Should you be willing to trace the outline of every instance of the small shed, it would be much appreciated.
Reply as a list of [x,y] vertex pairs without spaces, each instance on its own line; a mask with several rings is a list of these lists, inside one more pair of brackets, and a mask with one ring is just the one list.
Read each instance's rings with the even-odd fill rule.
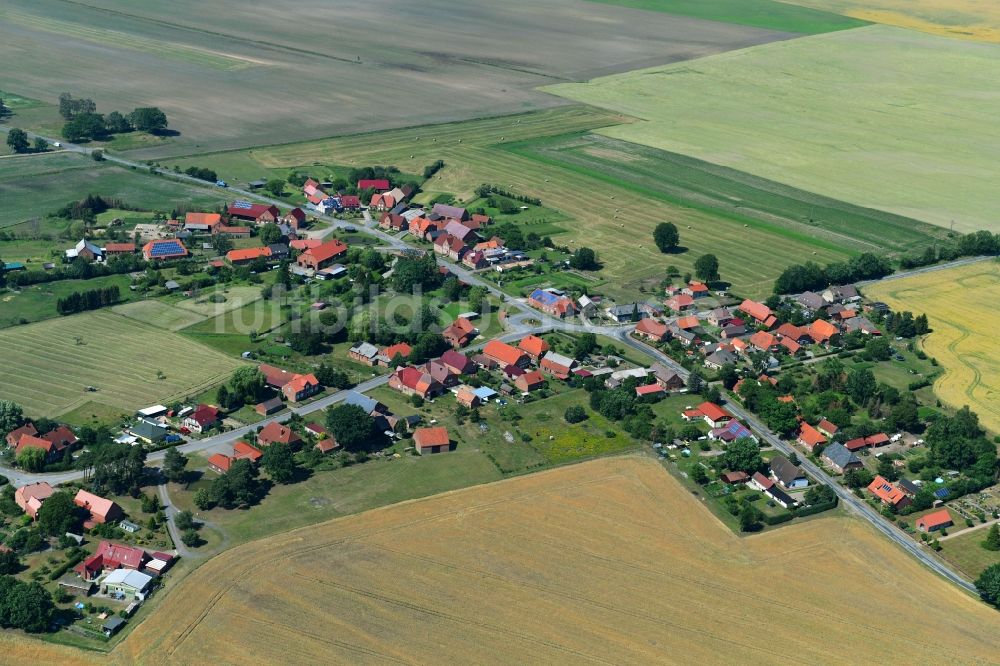
[[105,636],[110,637],[117,633],[126,623],[124,619],[116,615],[115,615],[108,618],[103,624],[102,629]]

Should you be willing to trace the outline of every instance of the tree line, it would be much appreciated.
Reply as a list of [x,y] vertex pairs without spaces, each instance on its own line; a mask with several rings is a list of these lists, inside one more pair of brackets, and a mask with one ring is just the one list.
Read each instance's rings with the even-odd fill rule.
[[97,107],[93,100],[84,98],[75,98],[69,93],[62,93],[59,97],[59,113],[66,122],[61,131],[62,136],[69,141],[79,141],[84,139],[103,140],[114,134],[131,132],[136,130],[156,134],[167,129],[168,121],[165,113],[157,107],[138,107],[126,115],[114,110],[106,115],[97,113]]
[[61,315],[67,315],[79,312],[98,309],[117,303],[120,299],[120,291],[117,285],[78,292],[73,292],[65,297],[57,299],[57,312]]
[[492,194],[508,198],[526,204],[537,206],[541,206],[542,202],[539,198],[516,194],[495,185],[484,183],[477,187],[475,191],[476,196],[480,198],[487,198]]
[[814,262],[789,266],[777,278],[774,285],[774,294],[787,294],[820,290],[832,285],[842,285],[864,280],[879,279],[894,272],[889,259],[870,253],[863,253],[844,262],[835,262],[822,267]]

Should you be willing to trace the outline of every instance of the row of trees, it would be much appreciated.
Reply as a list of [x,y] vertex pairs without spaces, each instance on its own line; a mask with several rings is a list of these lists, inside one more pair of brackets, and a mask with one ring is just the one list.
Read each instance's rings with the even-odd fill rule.
[[841,285],[863,280],[868,280],[881,278],[893,272],[891,264],[887,258],[870,253],[863,253],[844,262],[837,262],[829,264],[824,268],[813,262],[792,265],[785,269],[776,280],[774,286],[774,294],[786,294],[821,290],[830,285]]
[[32,152],[43,152],[47,150],[49,146],[48,142],[42,137],[36,137],[32,143],[29,139],[28,135],[24,130],[17,128],[12,128],[8,133],[6,142],[12,152],[20,154]]
[[58,299],[56,304],[57,312],[61,315],[67,315],[89,310],[99,309],[120,302],[120,291],[117,285],[112,286],[79,292],[73,292],[66,296]]
[[59,112],[66,121],[61,131],[62,136],[70,141],[79,141],[85,139],[102,140],[113,134],[126,133],[136,130],[155,134],[167,129],[168,121],[165,113],[157,107],[138,107],[128,114],[112,111],[107,116],[97,113],[97,108],[93,100],[82,98],[74,98],[68,93],[62,93],[59,97]]
[[928,247],[922,252],[905,255],[900,259],[900,266],[905,269],[930,265],[943,261],[950,261],[965,256],[994,255],[1000,253],[1000,236],[984,230],[960,236],[950,241],[944,241],[935,246]]

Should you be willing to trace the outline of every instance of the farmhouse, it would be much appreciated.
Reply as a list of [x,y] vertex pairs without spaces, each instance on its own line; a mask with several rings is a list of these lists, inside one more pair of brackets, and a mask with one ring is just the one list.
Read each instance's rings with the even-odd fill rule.
[[468,211],[464,208],[452,206],[440,203],[435,203],[432,209],[432,215],[436,215],[446,220],[463,221],[468,219]]
[[735,364],[737,360],[737,356],[727,349],[719,349],[719,350],[707,356],[704,361],[704,365],[709,368],[715,370],[721,369],[724,365],[731,364]]
[[655,362],[649,368],[649,372],[654,375],[657,382],[666,390],[679,390],[684,388],[685,384],[684,378],[676,371],[659,362]]
[[56,460],[62,455],[63,447],[54,442],[44,438],[31,435],[22,435],[17,442],[15,449],[15,456],[19,455],[23,450],[30,448],[35,448],[40,449],[45,452],[45,459],[49,462]]
[[754,318],[760,324],[770,329],[776,323],[777,319],[772,313],[771,309],[767,306],[761,303],[746,299],[739,306],[740,311]]
[[121,242],[123,243],[107,243],[104,248],[104,252],[106,257],[122,255],[129,255],[136,252],[136,247],[135,243]]
[[416,429],[413,434],[413,439],[416,451],[421,455],[445,452],[449,451],[451,446],[449,433],[447,429],[443,427],[426,427]]
[[143,246],[142,251],[144,259],[148,261],[163,261],[188,257],[188,251],[181,241],[177,239],[163,239],[150,241]]
[[103,571],[121,569],[119,568],[139,570],[149,557],[143,549],[113,543],[106,541],[101,541],[93,555],[86,559],[74,569],[86,581],[91,581],[100,576]]
[[800,432],[798,438],[798,443],[808,449],[810,453],[815,453],[821,446],[825,445],[827,440],[817,429],[807,423],[803,422],[800,427]]
[[255,407],[256,413],[262,416],[267,416],[282,410],[284,406],[284,404],[279,397],[274,397],[259,403]]
[[831,438],[835,436],[839,429],[836,425],[824,418],[820,420],[816,427],[824,435]]
[[185,218],[184,229],[192,232],[215,233],[215,228],[222,224],[222,218],[221,214],[213,213],[187,212]]
[[515,387],[523,393],[526,393],[543,388],[546,380],[540,371],[536,370],[532,370],[523,374],[515,379],[514,383]]
[[323,243],[315,247],[309,248],[302,252],[297,259],[297,264],[302,267],[318,270],[331,264],[336,259],[345,255],[349,246],[338,240],[334,239]]
[[828,344],[833,338],[839,334],[838,330],[833,324],[817,318],[808,328],[809,336],[818,344]]
[[276,222],[280,215],[280,211],[275,205],[254,204],[247,201],[236,201],[228,206],[227,213],[232,218],[253,222],[259,225]]
[[740,422],[735,420],[731,420],[723,426],[712,429],[709,433],[709,439],[730,443],[740,439],[747,438],[759,441],[749,428]]
[[199,404],[189,415],[184,418],[183,425],[193,432],[201,433],[214,427],[221,421],[221,411],[216,407],[205,404]]
[[772,458],[769,464],[770,468],[770,476],[782,486],[787,489],[796,489],[808,486],[808,478],[801,467],[792,463],[789,459],[784,456],[779,454]]
[[16,446],[21,436],[26,435],[36,436],[38,433],[33,423],[29,422],[9,432],[6,436],[6,442],[8,446],[12,447]]
[[132,569],[117,569],[106,576],[101,583],[101,589],[103,593],[113,596],[120,596],[125,599],[136,600],[144,600],[153,580],[151,576]]
[[214,228],[214,233],[221,236],[225,236],[231,238],[250,238],[251,234],[251,230],[250,227],[242,226],[234,226],[220,225]]
[[721,428],[734,418],[731,415],[716,404],[711,402],[703,402],[695,408],[684,411],[682,417],[686,420],[691,420],[702,419],[712,428]]
[[104,260],[104,252],[100,247],[93,243],[83,239],[78,242],[74,247],[66,250],[65,255],[66,259],[72,260],[77,258],[82,259],[88,262],[99,261]]
[[285,425],[272,421],[263,427],[257,434],[257,444],[263,448],[275,443],[282,443],[297,448],[302,442],[301,437]]
[[391,364],[398,356],[404,361],[412,352],[412,347],[404,341],[396,344],[386,347],[380,351],[379,355],[381,358],[379,362],[387,366]]
[[900,489],[880,475],[877,475],[867,489],[884,504],[899,509],[903,508],[911,503],[911,499]]
[[487,343],[483,349],[483,354],[490,359],[502,367],[511,365],[526,369],[530,363],[530,357],[522,351],[508,344],[498,340],[492,340]]
[[564,380],[568,379],[576,364],[576,360],[554,352],[548,351],[542,358],[540,364],[540,369],[544,372],[552,375],[559,379]]
[[113,501],[81,489],[74,498],[74,504],[90,512],[90,518],[84,525],[88,530],[95,525],[118,521],[124,517],[122,509]]
[[750,479],[746,472],[740,471],[731,471],[722,474],[720,478],[725,483],[733,485],[747,483]]
[[380,192],[389,190],[391,186],[389,179],[359,179],[357,186],[357,190],[362,190],[371,189]]
[[863,465],[862,461],[850,450],[841,443],[835,442],[823,448],[821,457],[827,464],[837,472],[842,474],[851,469],[860,469]]
[[694,300],[692,296],[685,294],[678,294],[665,301],[665,305],[671,310],[675,312],[683,312],[692,308],[695,306]]
[[552,316],[562,318],[572,316],[576,314],[576,308],[572,300],[566,297],[560,293],[556,293],[550,290],[536,289],[531,294],[528,299],[528,304]]
[[15,491],[14,498],[16,503],[29,517],[33,519],[37,518],[37,514],[43,502],[55,492],[52,486],[46,482],[37,482],[22,486]]
[[660,396],[665,393],[663,387],[656,383],[652,383],[647,385],[636,387],[635,392],[637,397]]
[[444,387],[429,374],[414,367],[400,367],[390,376],[389,383],[390,387],[407,395],[418,395],[422,398],[426,399],[442,393]]
[[662,342],[669,336],[669,330],[667,325],[651,318],[642,318],[635,328],[634,333],[638,336],[644,337],[655,342]]
[[362,342],[349,349],[348,353],[349,357],[358,362],[370,366],[375,366],[378,362],[378,358],[380,354],[379,350],[376,346],[366,342]]
[[467,319],[463,317],[459,317],[443,330],[442,336],[453,348],[457,349],[468,345],[478,334],[478,329]]
[[761,491],[767,496],[783,507],[787,509],[797,504],[797,502],[775,485],[774,481],[759,472],[754,472],[748,484],[749,485]]
[[439,357],[439,362],[448,368],[451,373],[457,375],[463,375],[474,374],[476,371],[476,365],[473,361],[463,354],[453,350],[448,350]]
[[941,509],[941,510],[928,514],[918,519],[915,524],[918,530],[925,533],[942,530],[954,524],[951,516],[947,509]]
[[519,349],[529,355],[533,361],[538,362],[540,358],[548,352],[550,348],[549,344],[543,339],[534,335],[529,335],[520,340],[518,347]]
[[131,426],[125,431],[147,443],[154,444],[163,441],[166,437],[168,433],[167,428],[157,423],[151,422],[140,418]]
[[321,386],[314,374],[313,373],[302,375],[297,374],[288,382],[281,389],[283,396],[290,402],[298,402],[306,399],[316,394],[321,390]]
[[605,311],[608,317],[619,323],[623,323],[634,322],[644,317],[644,313],[640,309],[638,303],[634,303],[618,305],[607,308]]
[[255,248],[237,249],[227,252],[226,257],[227,261],[234,265],[243,265],[251,263],[259,258],[265,259],[271,256],[271,250],[267,247],[257,247]]

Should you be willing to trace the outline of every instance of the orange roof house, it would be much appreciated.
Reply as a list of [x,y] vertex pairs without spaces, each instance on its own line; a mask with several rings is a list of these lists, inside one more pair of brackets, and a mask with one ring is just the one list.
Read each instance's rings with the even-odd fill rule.
[[691,315],[689,316],[679,317],[675,323],[678,328],[682,330],[688,330],[696,328],[701,324],[696,316]]
[[185,214],[185,225],[202,225],[211,228],[221,224],[222,220],[221,214],[217,213],[189,212]]
[[516,388],[523,392],[529,392],[544,387],[546,379],[539,370],[533,370],[518,377],[514,383]]
[[398,355],[402,357],[405,360],[409,356],[412,351],[412,347],[408,344],[404,342],[401,342],[384,348],[380,354],[391,361]]
[[90,512],[91,516],[89,522],[91,527],[95,524],[102,524],[116,521],[121,519],[123,515],[122,509],[113,501],[99,496],[81,489],[74,498],[74,502],[77,506],[85,509]]
[[883,504],[894,507],[898,509],[906,506],[911,503],[911,499],[899,488],[880,475],[878,475],[868,487],[869,492],[876,496]]
[[55,443],[33,435],[25,435],[21,436],[16,445],[15,451],[15,455],[20,455],[21,452],[28,448],[38,448],[44,450],[47,456],[51,456],[59,450]]
[[817,343],[824,344],[830,341],[830,339],[839,333],[838,329],[832,324],[824,320],[817,319],[809,327],[808,332],[810,337]]
[[481,402],[481,401],[477,394],[469,387],[465,386],[459,388],[456,394],[456,401],[461,405],[468,408],[477,407]]
[[501,366],[514,365],[520,367],[526,367],[530,361],[529,356],[524,352],[508,344],[498,340],[492,340],[487,343],[483,349],[483,354],[497,363]]
[[759,322],[767,326],[773,325],[776,320],[773,316],[771,309],[764,304],[746,298],[739,307],[739,311],[749,315]]
[[34,424],[29,422],[9,432],[6,436],[6,442],[8,446],[15,447],[21,436],[26,435],[36,436],[38,434]]
[[764,331],[758,331],[749,337],[749,343],[754,347],[762,351],[768,351],[776,345],[776,340],[775,336]]
[[413,439],[416,450],[420,455],[446,452],[450,450],[450,437],[447,429],[443,427],[427,427],[425,428],[417,428],[413,434]]
[[667,325],[650,318],[643,318],[636,326],[634,333],[654,341],[661,342],[667,337],[669,329]]
[[261,247],[232,250],[226,253],[226,258],[230,263],[235,264],[249,263],[259,258],[266,258],[271,256],[271,248],[266,247]]
[[349,246],[338,240],[334,239],[323,243],[315,247],[309,248],[303,251],[297,259],[298,265],[318,270],[325,267],[330,264],[333,260],[346,254]]
[[536,361],[547,352],[550,348],[549,344],[540,337],[533,335],[528,335],[520,341],[518,348],[529,355]]
[[244,441],[240,440],[233,445],[234,452],[233,459],[237,460],[242,459],[247,459],[251,461],[251,463],[257,463],[263,455],[262,451]]
[[207,460],[209,468],[219,474],[224,474],[228,472],[234,459],[222,453],[214,453]]
[[825,444],[827,440],[816,428],[807,423],[803,422],[801,425],[798,440],[799,443],[804,446],[812,452],[814,452],[820,447]]
[[698,405],[696,409],[698,414],[713,428],[720,427],[724,425],[733,418],[732,416],[718,405],[714,403],[706,401]]
[[412,366],[398,367],[390,377],[389,382],[389,387],[408,395],[418,395],[425,399],[441,393],[443,389],[442,384],[428,373]]
[[470,343],[478,334],[478,330],[473,323],[464,317],[460,317],[455,320],[442,332],[442,336],[453,348],[457,349]]
[[35,482],[37,483],[27,484],[17,489],[14,496],[15,502],[27,515],[33,519],[37,518],[37,513],[43,502],[55,492],[52,486],[46,482]]
[[941,509],[941,510],[928,514],[918,519],[915,524],[918,529],[922,532],[929,532],[937,530],[942,530],[954,524],[951,516],[947,509]]
[[319,392],[322,387],[314,374],[310,373],[302,375],[297,374],[287,383],[281,389],[282,393],[289,402],[297,402],[306,399]]

